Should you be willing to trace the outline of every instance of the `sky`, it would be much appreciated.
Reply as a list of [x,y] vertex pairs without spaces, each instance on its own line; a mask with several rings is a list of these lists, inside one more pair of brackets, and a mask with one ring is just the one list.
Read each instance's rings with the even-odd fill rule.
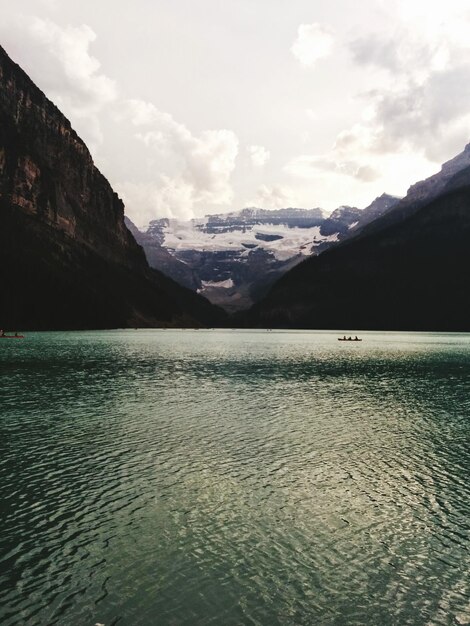
[[404,196],[409,185],[438,171],[442,163],[462,151],[470,136],[470,3],[466,0],[229,0],[19,0],[1,0],[0,44],[67,116],[89,148],[96,164],[126,203],[126,212],[139,227],[158,217],[188,218],[254,206],[269,209],[285,207],[321,207],[329,212],[344,204],[363,208],[383,192]]

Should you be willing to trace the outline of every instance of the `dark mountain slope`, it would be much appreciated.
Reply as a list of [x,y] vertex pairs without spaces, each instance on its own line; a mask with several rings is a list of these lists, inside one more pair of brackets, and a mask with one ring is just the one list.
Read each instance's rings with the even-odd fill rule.
[[350,231],[352,235],[358,230],[377,219],[392,209],[401,201],[401,197],[394,196],[384,193],[378,197],[367,207],[362,210],[357,226]]
[[149,266],[162,272],[167,276],[171,278],[181,285],[195,291],[200,287],[200,283],[191,267],[179,260],[163,247],[159,241],[151,236],[148,232],[141,232],[129,218],[125,217],[125,223],[137,242],[143,249]]
[[443,164],[440,171],[426,179],[413,184],[408,190],[406,196],[399,201],[390,205],[385,212],[364,224],[359,224],[357,229],[352,234],[361,233],[368,234],[377,232],[384,228],[403,221],[436,198],[440,196],[450,189],[455,189],[470,184],[470,144],[468,144],[462,152],[452,159]]
[[143,252],[125,225],[123,204],[104,177],[94,165],[88,149],[72,128],[69,122],[0,47],[0,283],[0,327],[33,329],[92,328],[172,324],[213,324],[222,314],[202,298],[180,286],[148,266]]
[[[459,187],[445,193],[400,222],[368,235],[363,234],[297,266],[287,274],[275,285],[266,298],[248,313],[245,322],[253,326],[311,328],[441,330],[445,331],[470,330],[470,186]],[[451,180],[446,184],[450,190],[455,181]]]

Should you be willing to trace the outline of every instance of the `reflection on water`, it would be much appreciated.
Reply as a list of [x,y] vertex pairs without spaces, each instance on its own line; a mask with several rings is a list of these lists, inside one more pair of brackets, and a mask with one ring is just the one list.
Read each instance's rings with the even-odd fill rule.
[[24,342],[1,342],[0,351],[2,390],[0,397],[0,497],[2,505],[2,532],[0,536],[0,623],[5,626],[16,624],[197,625],[213,624],[452,625],[470,623],[469,483],[470,453],[470,335],[366,333],[362,344],[341,344],[334,333],[229,331],[118,331],[114,332],[30,334]]

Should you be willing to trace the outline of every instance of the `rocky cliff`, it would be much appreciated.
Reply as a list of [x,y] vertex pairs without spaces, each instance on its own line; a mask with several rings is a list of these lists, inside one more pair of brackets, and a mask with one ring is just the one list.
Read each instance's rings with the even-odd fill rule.
[[2,282],[0,306],[0,327],[7,328],[91,328],[135,325],[194,324],[212,323],[219,313],[206,301],[157,272],[149,268],[142,250],[124,223],[124,205],[106,179],[95,166],[86,146],[73,130],[69,121],[0,47],[0,278]]

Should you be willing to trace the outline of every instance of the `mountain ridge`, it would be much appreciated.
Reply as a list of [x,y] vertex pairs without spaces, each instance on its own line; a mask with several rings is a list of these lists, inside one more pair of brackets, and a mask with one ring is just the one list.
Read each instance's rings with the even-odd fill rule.
[[151,221],[145,233],[139,230],[128,219],[128,224],[138,241],[143,247],[150,265],[161,270],[182,284],[198,291],[231,313],[249,306],[264,295],[270,286],[283,274],[311,254],[317,254],[343,239],[353,235],[356,227],[382,214],[385,208],[396,202],[397,198],[384,193],[363,211],[353,207],[341,206],[329,215],[320,208],[307,209],[289,208],[269,210],[251,207],[222,214],[209,214],[202,218],[183,220],[164,218]]
[[380,216],[366,224],[356,231],[360,233],[366,233],[377,232],[383,228],[403,220],[446,191],[448,185],[454,181],[454,188],[457,180],[461,181],[460,185],[466,185],[470,177],[465,177],[461,180],[463,173],[470,167],[470,144],[467,144],[462,152],[444,163],[439,171],[423,180],[417,182],[410,186],[405,196],[398,202],[389,208]]
[[[467,289],[470,274],[470,167],[452,174],[442,188],[443,192],[404,217],[378,229],[365,229],[360,235],[350,238],[318,256],[307,260],[283,276],[272,288],[263,300],[256,304],[245,315],[242,322],[247,325],[275,327],[398,330],[470,331],[470,296]],[[464,172],[464,182],[460,179]]]

